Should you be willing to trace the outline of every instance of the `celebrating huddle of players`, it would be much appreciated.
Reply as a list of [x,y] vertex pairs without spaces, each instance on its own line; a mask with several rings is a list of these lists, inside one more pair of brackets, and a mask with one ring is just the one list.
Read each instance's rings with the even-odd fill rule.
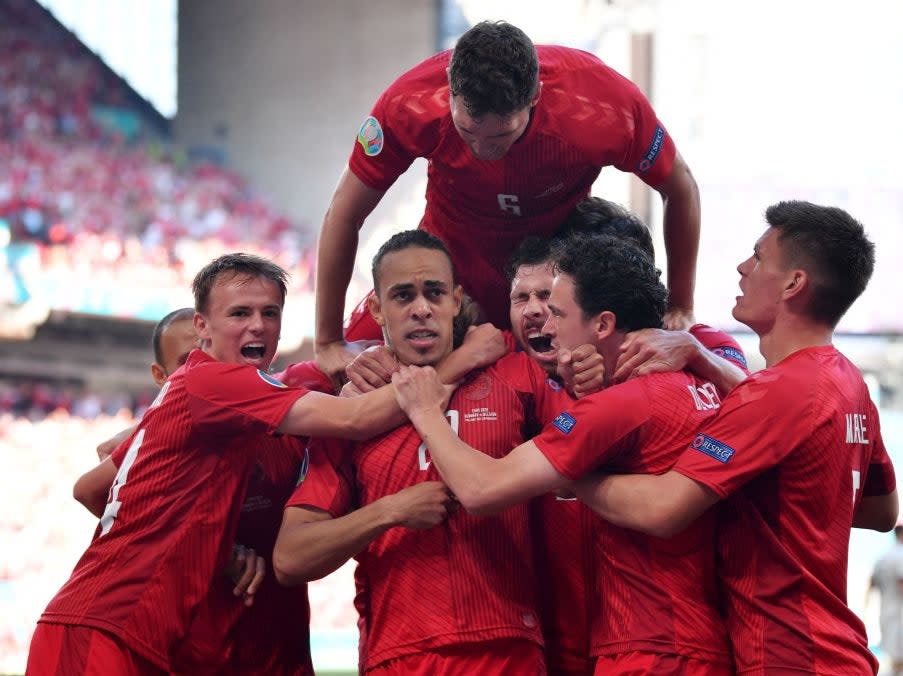
[[[739,267],[740,291],[732,315],[757,333],[767,368],[750,376],[743,354],[729,335],[691,321],[700,210],[697,186],[666,131],[639,90],[588,53],[533,44],[519,29],[501,22],[477,24],[449,51],[428,59],[392,83],[364,122],[321,232],[317,295],[317,360],[269,375],[283,319],[286,273],[268,260],[245,254],[223,255],[198,272],[193,284],[195,307],[163,318],[153,339],[159,395],[138,426],[110,445],[113,453],[76,483],[75,496],[100,518],[94,539],[39,621],[29,655],[28,674],[311,674],[306,583],[356,558],[361,671],[379,674],[864,674],[878,671],[861,622],[846,606],[846,563],[851,526],[889,531],[898,518],[894,471],[882,442],[877,411],[856,368],[831,345],[834,326],[869,283],[875,251],[859,223],[841,210],[793,200],[768,207],[765,232]],[[401,232],[384,243],[373,260],[373,290],[343,332],[340,320],[361,224],[416,156],[429,158],[427,209],[419,229]],[[587,194],[602,166],[633,172],[663,196],[669,289],[660,282],[649,232],[629,211]],[[343,375],[348,380],[338,397],[333,386]],[[468,321],[479,312],[493,324]]]

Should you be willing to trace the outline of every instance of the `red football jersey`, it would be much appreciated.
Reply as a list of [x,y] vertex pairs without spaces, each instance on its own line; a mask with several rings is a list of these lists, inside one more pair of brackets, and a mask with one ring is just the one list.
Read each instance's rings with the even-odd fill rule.
[[889,494],[895,487],[894,471],[883,445],[877,412],[857,368],[831,345],[798,350],[775,366],[754,374],[730,393],[719,416],[698,434],[674,468],[728,499],[721,508],[719,530],[719,571],[726,598],[727,616],[738,672],[786,670],[801,673],[850,674],[874,673],[878,663],[869,651],[863,624],[846,604],[848,546],[853,515],[861,495]]
[[167,382],[133,434],[116,452],[122,459],[107,506],[92,541],[67,582],[50,603],[39,621],[95,627],[116,635],[129,648],[164,669],[168,669],[188,631],[195,611],[203,605],[211,584],[230,555],[246,485],[261,439],[281,444],[287,457],[298,458],[297,441],[287,438],[269,438],[292,405],[308,390],[288,387],[252,367],[218,362],[197,349]]
[[[360,593],[355,601],[362,618],[362,666],[368,669],[397,657],[449,645],[501,638],[520,638],[542,644],[536,605],[532,542],[525,503],[493,516],[476,517],[459,508],[441,525],[423,532],[394,527],[375,540],[358,557],[357,577]],[[446,416],[461,439],[493,457],[502,457],[524,440],[524,431],[554,417],[570,400],[557,384],[548,382],[542,369],[525,355],[509,354],[491,367],[473,374],[452,396]],[[337,516],[423,481],[441,480],[414,426],[406,425],[375,439],[357,444],[343,462],[311,444],[311,469],[287,504],[316,506]]]
[[508,326],[508,284],[502,272],[514,248],[528,235],[549,236],[557,230],[576,202],[587,196],[602,167],[612,165],[625,172],[633,172],[648,184],[659,185],[670,173],[676,152],[673,142],[639,88],[592,55],[579,50],[554,46],[537,46],[543,90],[526,131],[501,161],[478,161],[457,132],[450,117],[447,73],[451,51],[432,56],[397,79],[382,95],[361,128],[348,166],[363,183],[377,190],[387,190],[418,156],[428,158],[427,206],[420,227],[438,236],[448,245],[462,285],[496,326]]
[[[533,531],[537,547],[537,562],[539,570],[541,614],[549,670],[573,673],[592,671],[591,642],[591,623],[601,601],[594,593],[596,582],[596,546],[604,547],[603,532],[597,529],[598,516],[577,500],[565,500],[550,494],[536,498],[531,508],[535,522]],[[744,354],[734,339],[724,332],[698,323],[688,330],[707,348],[746,370],[747,366]]]
[[[595,530],[598,538],[596,604],[592,632],[592,653],[598,656],[638,651],[677,654],[711,662],[730,663],[726,632],[719,613],[715,574],[714,514],[707,514],[675,538],[662,539],[619,528],[598,519]],[[669,469],[704,421],[715,414],[721,404],[714,386],[684,372],[645,376],[614,386],[576,402],[547,426],[534,442],[559,472],[573,480],[601,466],[614,473],[659,473]]]

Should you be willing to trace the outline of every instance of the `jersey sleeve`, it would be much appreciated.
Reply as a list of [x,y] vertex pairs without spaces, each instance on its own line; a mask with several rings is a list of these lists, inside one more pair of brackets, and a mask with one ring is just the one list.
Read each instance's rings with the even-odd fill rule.
[[623,104],[628,121],[627,129],[631,131],[624,156],[614,165],[622,171],[633,173],[650,186],[660,185],[670,176],[676,156],[676,147],[670,135],[657,117],[650,103],[636,85],[625,78],[620,78],[626,100]]
[[307,361],[289,365],[285,370],[274,375],[277,380],[291,387],[300,387],[310,390],[332,395],[335,391],[332,380],[317,366],[315,361]]
[[[884,444],[879,427],[876,431],[876,436],[865,479],[862,490],[862,495],[869,497],[887,495],[893,492],[896,488],[894,467]],[[872,405],[871,412],[874,420],[879,420],[877,411]]]
[[711,424],[704,427],[681,455],[674,467],[676,471],[708,487],[724,499],[759,474],[776,466],[806,439],[812,432],[811,396],[796,390],[798,380],[781,379],[780,375],[761,372],[738,385],[723,402],[721,411]]
[[305,450],[305,467],[302,471],[298,484],[287,502],[285,507],[314,507],[326,511],[335,519],[353,510],[351,465],[347,459],[350,452],[350,444],[341,440],[325,439],[312,439]]
[[289,387],[272,376],[247,365],[210,362],[186,371],[185,384],[193,424],[201,430],[214,431],[218,437],[227,435],[238,429],[245,431],[256,428],[261,432],[274,433],[295,401],[309,392],[306,388]]
[[749,373],[748,364],[744,353],[739,345],[730,335],[725,332],[703,324],[696,324],[689,329],[689,333],[695,337],[707,350],[733,363],[745,372]]
[[576,479],[621,453],[632,445],[642,426],[651,418],[651,407],[649,394],[643,379],[636,379],[607,389],[574,402],[568,409],[560,413],[533,441],[557,471],[570,479]]

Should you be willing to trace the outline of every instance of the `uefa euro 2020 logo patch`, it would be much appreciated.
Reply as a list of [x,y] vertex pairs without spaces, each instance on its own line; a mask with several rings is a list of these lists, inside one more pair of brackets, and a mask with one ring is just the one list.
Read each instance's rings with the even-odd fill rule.
[[288,387],[283,383],[274,377],[258,369],[257,372],[260,378],[265,382],[275,387],[282,388]]
[[358,141],[361,145],[365,154],[370,157],[377,156],[383,148],[384,142],[384,136],[383,131],[377,119],[372,116],[368,116],[364,121],[359,131],[358,137]]
[[553,420],[552,424],[564,434],[569,434],[576,424],[576,418],[565,412],[560,414]]

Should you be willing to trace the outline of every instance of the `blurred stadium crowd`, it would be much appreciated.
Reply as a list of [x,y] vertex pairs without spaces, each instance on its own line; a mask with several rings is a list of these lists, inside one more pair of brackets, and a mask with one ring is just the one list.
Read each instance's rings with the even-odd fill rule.
[[126,106],[125,86],[70,34],[52,23],[36,3],[14,0],[0,4],[0,249],[6,253],[0,264],[0,302],[20,304],[34,299],[55,309],[155,319],[179,304],[196,269],[225,250],[253,250],[273,258],[292,273],[292,293],[307,294],[312,288],[313,249],[296,228],[234,173],[209,163],[192,164],[183,151],[155,135],[141,120],[140,112]]
[[[141,113],[129,108],[125,85],[32,1],[0,1],[0,308],[36,303],[52,309],[154,320],[187,302],[191,277],[203,265],[226,250],[256,251],[277,261],[292,274],[290,292],[297,301],[312,293],[314,249],[299,231],[234,173],[209,163],[192,163],[186,154],[142,123]],[[137,421],[155,392],[100,394],[78,385],[19,380],[0,383],[0,467],[7,480],[0,533],[8,554],[0,565],[0,672],[21,671],[35,620],[46,600],[46,590],[60,586],[94,531],[95,519],[73,504],[70,491],[59,489],[96,463],[95,444]],[[356,613],[347,601],[350,570],[312,589],[316,631],[354,627]],[[22,462],[37,449],[43,454],[40,462]]]

